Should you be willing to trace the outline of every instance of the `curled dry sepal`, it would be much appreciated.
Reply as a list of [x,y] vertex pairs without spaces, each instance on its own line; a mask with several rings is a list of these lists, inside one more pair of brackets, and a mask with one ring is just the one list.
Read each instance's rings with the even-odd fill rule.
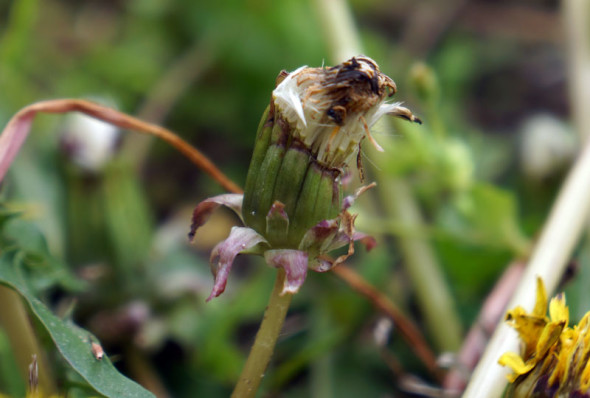
[[[308,268],[323,273],[343,262],[354,253],[354,241],[361,240],[369,250],[376,244],[372,237],[355,231],[354,225],[355,217],[347,211],[360,194],[375,184],[360,188],[352,195],[342,198],[342,178],[349,174],[349,166],[356,163],[362,181],[361,144],[366,136],[378,150],[382,149],[372,137],[369,128],[384,115],[391,115],[421,123],[410,111],[396,103],[386,103],[385,99],[395,94],[396,86],[392,79],[380,72],[376,63],[368,57],[357,56],[337,66],[316,68],[302,67],[290,73],[280,72],[270,104],[261,120],[243,195],[227,194],[207,199],[199,204],[194,211],[189,238],[194,239],[196,230],[205,223],[213,211],[220,205],[229,207],[239,215],[246,227],[234,227],[226,240],[218,244],[211,253],[211,269],[216,281],[208,300],[223,293],[235,257],[242,252],[263,255],[268,265],[286,270],[283,293],[296,293],[305,280]],[[327,253],[345,246],[349,247],[347,252],[333,260]]]

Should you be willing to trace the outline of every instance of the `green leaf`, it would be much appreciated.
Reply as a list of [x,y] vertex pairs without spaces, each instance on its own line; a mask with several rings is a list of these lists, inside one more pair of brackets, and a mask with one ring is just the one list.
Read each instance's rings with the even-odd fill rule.
[[0,283],[5,285],[17,291],[25,300],[34,315],[50,336],[62,356],[83,379],[99,393],[107,397],[119,398],[126,397],[140,398],[145,397],[154,398],[154,395],[136,383],[119,373],[106,356],[101,360],[97,360],[94,356],[91,349],[91,341],[98,341],[88,332],[64,321],[57,317],[39,300],[32,294],[23,277],[21,268],[22,264],[13,250],[0,254]]
[[458,236],[463,236],[483,246],[493,247],[512,250],[517,255],[526,255],[530,248],[530,241],[521,231],[518,218],[516,200],[514,194],[485,183],[475,183],[471,189],[440,212],[438,223],[446,230]]
[[19,218],[18,215],[13,214],[4,218],[0,214],[0,249],[4,250],[13,249],[17,250],[22,253],[23,262],[26,266],[29,273],[26,279],[31,287],[38,293],[52,286],[59,285],[67,291],[76,292],[82,291],[85,287],[85,283],[75,277],[64,263],[51,255],[45,238],[39,229],[32,222],[28,222]]
[[520,227],[516,199],[513,193],[482,182],[477,182],[467,191],[442,206],[437,216],[436,225],[441,232],[436,242],[437,250],[446,268],[463,314],[477,314],[477,308],[472,305],[482,299],[481,294],[489,289],[491,281],[496,280],[500,272],[512,258],[526,255],[530,248],[530,241],[522,232]]

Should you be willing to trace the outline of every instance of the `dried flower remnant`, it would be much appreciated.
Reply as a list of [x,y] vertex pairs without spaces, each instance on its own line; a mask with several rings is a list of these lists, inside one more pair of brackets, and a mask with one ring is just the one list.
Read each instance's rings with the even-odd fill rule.
[[528,313],[521,307],[517,307],[507,313],[506,319],[517,331],[522,342],[522,351],[521,355],[511,352],[506,353],[498,360],[501,365],[510,367],[514,373],[508,376],[511,383],[508,389],[506,397],[550,397],[554,398],[571,397],[590,397],[590,312],[586,313],[578,325],[569,326],[569,310],[565,302],[565,296],[561,294],[552,299],[549,304],[549,317],[547,317],[547,295],[541,278],[537,282],[537,299],[532,313]]
[[[359,189],[355,194],[343,198],[342,177],[348,173],[351,165],[356,163],[362,180],[362,166],[360,160],[360,151],[363,140],[366,136],[376,148],[381,149],[370,133],[371,126],[384,115],[391,115],[421,123],[410,111],[396,103],[384,102],[397,91],[392,79],[380,72],[376,63],[368,57],[359,56],[333,67],[312,68],[304,66],[290,73],[280,72],[270,104],[261,120],[247,177],[244,195],[227,194],[207,199],[199,204],[193,214],[193,220],[189,237],[193,238],[196,231],[219,205],[224,205],[235,211],[247,227],[234,227],[228,238],[213,249],[211,265],[215,280],[214,288],[208,300],[221,294],[224,290],[233,261],[237,254],[246,252],[263,255],[269,265],[287,271],[283,293],[296,293],[303,283],[308,269],[324,272],[341,263],[354,252],[353,241],[361,240],[370,249],[375,243],[371,237],[355,231],[354,216],[347,211],[358,196],[374,184]],[[349,251],[335,259],[329,257],[328,252],[347,245]]]
[[284,78],[273,92],[274,105],[291,130],[294,139],[299,141],[312,153],[319,163],[329,168],[341,169],[348,166],[358,153],[362,141],[366,136],[379,150],[380,147],[370,134],[370,127],[385,114],[393,114],[414,121],[420,122],[409,110],[396,103],[383,103],[384,99],[396,93],[396,86],[392,79],[380,72],[376,63],[370,58],[359,56],[332,68],[319,68],[301,67]]

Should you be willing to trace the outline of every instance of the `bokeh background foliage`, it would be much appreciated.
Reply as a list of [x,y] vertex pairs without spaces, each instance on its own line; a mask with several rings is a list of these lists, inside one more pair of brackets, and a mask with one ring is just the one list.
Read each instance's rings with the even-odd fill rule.
[[[365,50],[396,82],[400,99],[424,120],[422,127],[396,122],[392,128],[378,127],[374,137],[392,140],[385,156],[363,158],[371,176],[405,180],[426,221],[412,226],[384,217],[387,198],[371,193],[357,205],[359,229],[378,236],[379,246],[368,254],[360,251],[347,263],[388,296],[423,330],[436,353],[446,350],[425,326],[424,310],[396,243],[400,237],[426,239],[432,246],[459,317],[458,330],[467,331],[496,279],[511,261],[526,257],[576,148],[576,139],[569,127],[564,54],[557,1],[546,0],[421,2],[375,0],[350,2]],[[167,145],[129,134],[120,134],[109,161],[94,171],[79,166],[73,154],[85,140],[69,145],[65,135],[72,128],[91,135],[69,117],[41,116],[1,190],[1,266],[15,266],[25,284],[20,290],[27,302],[37,298],[66,324],[100,341],[117,369],[160,396],[227,396],[239,373],[272,286],[274,274],[260,259],[239,258],[225,294],[209,304],[203,303],[212,285],[207,254],[237,220],[228,212],[219,211],[191,247],[186,240],[191,210],[198,201],[223,190]],[[331,50],[317,2],[309,1],[90,1],[18,0],[0,2],[0,120],[3,126],[21,106],[43,99],[66,97],[91,98],[172,129],[208,155],[233,180],[243,185],[258,119],[268,102],[279,70],[328,63]],[[399,380],[403,374],[414,374],[437,384],[392,327],[387,328],[384,342],[374,336],[384,318],[369,302],[332,275],[312,274],[294,301],[274,359],[263,383],[263,396],[403,396],[408,393]],[[33,328],[46,357],[39,372],[51,375],[53,389],[78,397],[97,393],[53,337],[42,316],[32,316]],[[11,341],[16,324],[5,320],[0,331],[0,392],[13,396],[24,395],[26,351]],[[587,310],[589,273],[581,267],[576,279],[566,287],[574,319]],[[583,246],[577,257],[582,265],[589,259]]]

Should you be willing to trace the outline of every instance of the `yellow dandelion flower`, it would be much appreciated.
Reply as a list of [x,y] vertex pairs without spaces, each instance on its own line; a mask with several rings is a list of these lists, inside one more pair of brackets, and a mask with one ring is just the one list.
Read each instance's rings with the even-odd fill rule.
[[[506,320],[518,333],[522,343],[522,355],[511,352],[503,354],[498,362],[503,366],[511,368],[513,373],[507,377],[511,383],[506,395],[508,397],[547,397],[558,398],[569,397],[590,398],[590,312],[585,315],[578,325],[569,326],[569,311],[563,294],[558,295],[547,304],[547,295],[542,280],[538,277],[536,303],[532,313],[528,313],[521,307],[517,307],[507,313]],[[548,309],[549,316],[546,315]]]

